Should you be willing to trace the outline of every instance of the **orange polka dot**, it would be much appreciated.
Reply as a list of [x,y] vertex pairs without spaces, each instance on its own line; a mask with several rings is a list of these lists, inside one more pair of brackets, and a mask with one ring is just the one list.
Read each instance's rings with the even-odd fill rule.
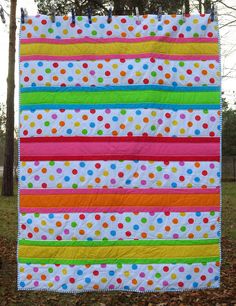
[[125,124],[121,124],[120,127],[120,129],[125,129],[126,125],[125,127]]
[[32,36],[32,34],[31,33],[27,33],[27,38],[31,38]]
[[193,125],[193,123],[192,122],[188,122],[188,127],[192,127]]
[[211,225],[210,228],[211,230],[215,230],[216,226],[215,228],[215,225]]
[[60,72],[61,74],[65,74],[66,72],[66,70],[65,69],[61,69]]
[[149,176],[149,178],[153,179],[155,176],[153,173],[150,173]]
[[144,117],[143,120],[143,122],[148,123],[149,122],[149,118],[148,117]]
[[164,81],[161,79],[159,79],[158,82],[158,84],[164,84]]
[[85,233],[85,232],[82,228],[80,231],[79,229],[79,234],[82,235],[86,234]]
[[46,278],[46,275],[42,274],[44,275],[41,275],[41,280],[46,280],[47,276]]
[[214,69],[215,65],[213,64],[209,64],[209,68],[212,69]]
[[170,226],[165,226],[165,231],[168,231],[166,232],[170,231],[171,227],[170,229]]
[[37,119],[40,119],[38,120],[42,119],[42,115],[40,114],[38,114],[37,117]]
[[192,87],[194,85],[191,83],[187,83],[187,86]]
[[200,163],[199,162],[195,162],[195,164],[194,164],[196,168],[199,168],[200,167]]
[[165,78],[169,79],[171,76],[169,73],[166,73],[165,76]]
[[202,70],[202,74],[205,75],[207,75],[208,71],[207,73],[207,70]]
[[93,289],[98,290],[99,288],[99,284],[98,286],[97,284],[93,286]]
[[64,17],[63,15],[63,20],[68,20],[69,17],[66,15]]
[[103,64],[99,63],[97,66],[99,69],[103,68]]
[[200,269],[197,267],[195,267],[194,270],[195,273],[199,273]]
[[128,29],[129,31],[133,31],[134,29],[134,27],[133,26],[129,26]]
[[65,124],[65,122],[64,121],[60,121],[59,124],[62,128]]
[[110,218],[111,221],[115,221],[116,219],[116,218],[113,214]]
[[143,233],[145,232],[141,233],[141,237],[144,238],[148,237],[147,236],[147,233]]
[[118,83],[119,79],[118,81],[118,78],[113,78],[112,82],[113,80],[113,83]]
[[61,227],[62,225],[63,224],[59,221],[57,221],[56,224],[57,227]]
[[65,220],[68,220],[69,219],[69,215],[67,214],[65,214],[64,217]]
[[27,277],[28,280],[32,279],[32,275],[30,274],[28,274]]
[[95,182],[98,183],[100,183],[101,179],[100,181],[100,178],[96,177],[98,178],[95,178]]
[[29,168],[27,171],[29,174],[32,173],[32,168]]
[[139,177],[139,173],[137,172],[136,171],[133,175],[133,177],[138,178]]
[[108,223],[105,222],[101,225],[105,228],[108,228]]
[[112,131],[112,135],[115,136],[119,135],[118,134],[118,132],[116,131]]
[[55,128],[54,128],[50,131],[54,134],[57,133],[57,129]]
[[151,285],[149,286],[153,285],[153,281],[152,280],[148,280],[147,283],[147,285]]
[[171,221],[175,224],[178,224],[178,220],[179,219],[175,218]]
[[58,77],[57,76],[53,76],[53,80],[56,81],[58,81]]
[[83,77],[83,81],[86,82],[88,82],[88,77],[84,76],[86,77]]
[[193,237],[194,239],[194,236],[191,232],[189,235],[188,233],[188,238],[192,239]]
[[125,76],[126,74],[126,72],[125,71],[121,71],[120,74],[121,76]]
[[34,232],[38,233],[39,232],[39,228],[38,227],[34,227]]
[[132,279],[132,284],[136,285],[137,284],[137,280],[136,279]]
[[22,24],[21,30],[24,31],[26,30],[26,27],[23,25]]
[[128,35],[124,32],[122,32],[121,35],[122,37],[126,37]]
[[170,132],[170,128],[169,127],[165,127],[165,132],[169,133]]
[[83,115],[82,118],[84,120],[88,120],[88,116],[87,115]]

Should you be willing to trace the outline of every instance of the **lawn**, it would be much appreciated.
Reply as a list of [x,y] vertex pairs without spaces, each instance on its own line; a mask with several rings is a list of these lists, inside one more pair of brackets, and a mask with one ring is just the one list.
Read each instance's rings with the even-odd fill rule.
[[17,226],[17,197],[0,197],[0,252],[1,256],[0,269],[0,305],[3,306],[19,305],[17,306],[42,306],[47,305],[51,306],[72,305],[99,305],[103,306],[107,305],[111,306],[126,305],[152,306],[157,305],[163,306],[166,305],[200,305],[236,305],[236,270],[236,259],[235,255],[236,249],[236,229],[235,225],[236,215],[236,183],[223,183],[223,206],[222,239],[223,261],[221,276],[222,280],[221,289],[213,289],[201,291],[195,291],[180,293],[176,292],[168,293],[151,293],[141,294],[125,292],[84,293],[76,295],[70,294],[62,294],[42,292],[16,291],[16,248]]

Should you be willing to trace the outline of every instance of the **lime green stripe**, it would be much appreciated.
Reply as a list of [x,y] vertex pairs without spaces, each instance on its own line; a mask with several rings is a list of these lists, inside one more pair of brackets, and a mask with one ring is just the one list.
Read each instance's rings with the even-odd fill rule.
[[220,258],[218,257],[209,257],[205,258],[191,258],[161,259],[134,259],[98,259],[89,260],[91,259],[81,260],[74,260],[46,258],[39,259],[29,258],[18,258],[18,262],[20,263],[35,264],[66,264],[71,265],[100,264],[135,264],[133,263],[140,264],[173,264],[184,263],[188,264],[197,263],[202,263],[215,262],[220,260]]
[[171,91],[141,90],[129,91],[115,91],[93,92],[27,92],[21,93],[21,105],[48,104],[78,104],[82,105],[91,104],[108,104],[127,103],[131,104],[144,103],[158,103],[175,105],[208,104],[220,104],[220,91],[212,92],[175,92]]
[[19,245],[38,246],[60,246],[58,247],[67,246],[85,246],[89,247],[108,246],[140,246],[173,245],[204,245],[217,244],[219,243],[219,239],[202,239],[198,240],[131,240],[97,241],[53,241],[21,240],[19,241]]

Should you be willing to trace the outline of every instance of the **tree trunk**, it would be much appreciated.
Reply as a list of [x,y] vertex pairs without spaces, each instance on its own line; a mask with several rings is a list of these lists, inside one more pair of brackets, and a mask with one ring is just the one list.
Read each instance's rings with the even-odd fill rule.
[[210,13],[211,9],[211,0],[205,0],[204,3],[204,9],[205,13]]
[[7,98],[6,102],[7,108],[6,133],[5,147],[4,164],[3,178],[2,191],[2,195],[7,196],[12,196],[13,194],[14,176],[13,178],[14,155],[14,104],[15,74],[15,54],[16,22],[16,8],[17,0],[11,0],[10,20],[9,31],[9,40],[8,67],[7,90]]
[[190,13],[190,4],[189,0],[184,0],[185,9],[185,13],[188,14]]

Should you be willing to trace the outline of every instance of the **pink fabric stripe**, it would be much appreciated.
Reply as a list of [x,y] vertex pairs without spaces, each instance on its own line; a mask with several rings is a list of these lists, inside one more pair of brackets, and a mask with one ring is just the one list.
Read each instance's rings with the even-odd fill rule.
[[59,213],[72,212],[70,213],[77,212],[93,212],[91,213],[98,212],[144,212],[201,212],[216,211],[220,211],[220,207],[215,206],[205,207],[201,206],[197,207],[139,207],[124,207],[118,206],[114,207],[103,207],[99,206],[101,207],[95,207],[89,208],[85,207],[75,208],[74,207],[70,208],[54,208],[56,207],[48,208],[21,208],[20,211],[22,213],[51,213],[49,212]]
[[178,194],[220,194],[220,188],[163,188],[157,189],[147,188],[149,189],[141,188],[132,188],[134,189],[127,188],[116,188],[112,189],[102,188],[90,188],[86,189],[21,189],[19,194],[26,195],[40,195],[63,194],[173,194],[171,193]]
[[173,38],[165,36],[154,36],[156,37],[123,38],[91,38],[87,37],[83,38],[58,39],[46,38],[39,38],[21,39],[21,44],[41,43],[62,44],[68,44],[89,43],[111,43],[118,42],[131,43],[151,41],[157,41],[175,43],[216,43],[218,42],[218,38],[205,38],[207,37],[201,38]]
[[90,55],[68,56],[58,56],[36,55],[23,55],[19,58],[21,62],[25,61],[42,60],[49,60],[47,61],[54,60],[60,61],[79,60],[92,60],[113,59],[124,59],[145,58],[149,58],[151,57],[159,59],[176,60],[190,60],[188,61],[195,60],[214,60],[219,62],[219,55],[171,55],[165,54],[149,53],[146,53],[142,54],[114,54],[94,55]]
[[97,143],[97,142],[72,142],[67,141],[66,143],[60,142],[31,142],[20,143],[22,161],[25,157],[29,158],[34,156],[52,158],[70,156],[70,158],[80,156],[92,158],[106,159],[107,156],[115,158],[119,156],[132,156],[136,159],[142,158],[144,155],[146,160],[150,155],[151,161],[154,156],[156,161],[160,156],[165,156],[167,159],[172,157],[176,158],[180,157],[182,158],[192,156],[204,157],[220,156],[220,147],[218,143],[207,143],[204,145],[197,143],[159,143],[150,141],[145,143],[133,141],[134,142],[108,142],[106,141]]

